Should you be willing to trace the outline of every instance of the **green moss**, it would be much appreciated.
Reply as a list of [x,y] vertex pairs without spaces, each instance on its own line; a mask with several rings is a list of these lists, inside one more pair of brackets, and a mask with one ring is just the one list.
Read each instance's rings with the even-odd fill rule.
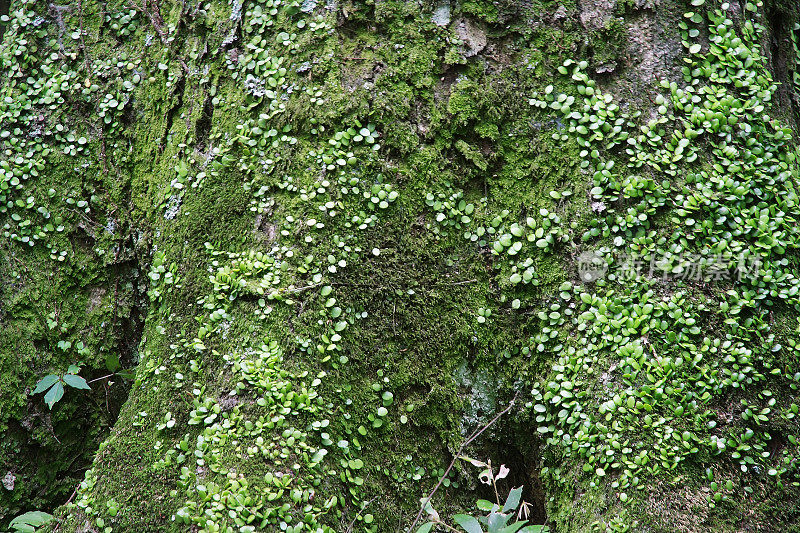
[[[623,529],[637,523],[662,531],[676,515],[692,513],[703,527],[734,528],[733,517],[746,501],[729,490],[712,513],[681,507],[680,484],[701,495],[712,450],[704,449],[682,463],[631,473],[605,459],[599,434],[584,456],[548,437],[565,416],[538,402],[567,382],[581,380],[582,413],[594,416],[608,398],[627,394],[614,372],[623,353],[677,358],[703,349],[692,326],[755,345],[768,334],[763,314],[742,309],[740,326],[708,312],[709,302],[726,299],[725,286],[644,295],[651,283],[642,281],[614,292],[610,285],[576,284],[575,255],[591,245],[613,245],[615,235],[645,247],[652,226],[668,239],[685,221],[673,221],[658,180],[602,174],[578,127],[555,106],[540,111],[527,100],[549,85],[580,100],[590,85],[576,70],[572,80],[554,74],[567,57],[592,51],[595,64],[620,60],[626,44],[623,22],[617,20],[585,39],[572,3],[563,4],[570,17],[553,19],[560,2],[465,2],[459,13],[485,23],[492,47],[472,58],[457,57],[449,29],[436,27],[416,4],[390,0],[305,13],[296,2],[274,6],[210,2],[192,7],[169,1],[159,11],[128,17],[120,2],[107,8],[110,20],[100,23],[97,3],[82,4],[90,56],[51,60],[77,74],[69,96],[89,112],[88,122],[64,106],[46,115],[91,138],[85,153],[42,155],[43,168],[24,190],[40,198],[57,189],[48,207],[67,226],[30,250],[10,241],[1,253],[9,267],[0,353],[22,353],[3,359],[0,388],[21,391],[3,400],[4,423],[22,419],[28,404],[21,388],[75,357],[54,347],[62,338],[88,347],[87,365],[99,372],[109,351],[143,352],[132,394],[71,505],[58,512],[61,531],[91,526],[119,530],[173,530],[279,526],[390,531],[414,513],[465,437],[519,392],[519,408],[470,450],[493,459],[541,452],[550,519],[563,530]],[[22,439],[47,443],[46,457],[72,473],[57,454],[77,449],[79,432],[101,440],[105,419],[64,399],[51,418],[72,439],[57,449],[41,428],[2,448],[3,458],[23,450]],[[472,472],[459,466],[435,501],[443,515],[469,508],[477,493]],[[711,414],[699,411],[694,421],[670,413],[697,400],[671,381],[666,399],[654,408],[681,432],[702,433]],[[38,459],[25,467],[39,477],[1,513],[16,513],[33,489],[56,482],[48,495],[25,504],[43,505],[68,495],[75,476],[46,477]],[[794,512],[785,491],[759,481],[752,490],[769,501],[755,511],[773,524]],[[633,427],[624,445],[652,451],[672,435]],[[646,214],[646,222],[606,220],[591,203],[606,184],[605,208]],[[120,322],[135,322],[138,293],[148,291],[150,301],[141,341]],[[642,297],[658,302],[658,321],[628,325]],[[23,26],[42,50],[57,46],[57,31]],[[794,387],[788,369],[773,388],[785,413]],[[747,400],[757,412],[771,400],[749,390],[724,393],[730,401]],[[584,312],[614,321],[632,332],[597,332]],[[790,338],[796,311],[787,305],[772,332]],[[751,380],[779,361],[794,367],[794,357],[762,354]],[[676,508],[652,515],[651,483],[663,501],[676,498]],[[520,482],[533,485],[538,464],[516,465]],[[647,194],[623,201],[609,192],[641,185]],[[690,325],[672,304],[686,307],[699,317]],[[82,21],[74,9],[64,19],[72,32]],[[44,319],[55,305],[60,312],[53,332]],[[789,417],[775,427],[788,435],[797,425]],[[718,479],[738,479],[720,460]],[[83,94],[84,79],[98,84],[97,93]],[[40,369],[33,363],[40,350],[49,354]],[[291,476],[291,490],[279,490],[283,475]],[[113,62],[125,51],[137,64]],[[652,134],[647,143],[673,146]],[[770,441],[759,436],[752,443],[764,449]],[[64,200],[88,201],[89,211]],[[692,188],[688,177],[671,188]],[[71,150],[68,138],[52,145]],[[55,268],[60,250],[69,256]],[[112,98],[124,109],[106,108]],[[633,116],[625,127],[642,126]]]

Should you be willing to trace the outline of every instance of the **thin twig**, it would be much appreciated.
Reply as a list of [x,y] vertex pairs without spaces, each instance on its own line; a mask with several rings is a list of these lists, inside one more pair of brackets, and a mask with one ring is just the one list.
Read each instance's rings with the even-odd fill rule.
[[445,282],[439,283],[435,283],[431,285],[433,286],[455,286],[464,285],[468,284],[475,283],[479,280],[475,279],[472,279],[470,280],[466,280],[457,282],[443,283]]
[[110,374],[96,378],[87,382],[87,384],[88,384],[105,379],[112,377],[116,375],[117,374],[114,373]]
[[[354,526],[357,519],[361,514],[362,513],[358,512],[348,526],[345,533],[352,533],[353,529],[353,525]],[[361,509],[362,511],[366,509],[377,497],[377,495],[367,502],[365,506]]]
[[316,288],[322,285],[322,283],[317,283],[315,284],[293,288],[280,289],[276,292],[283,293],[297,293]]
[[[496,499],[497,505],[500,507],[502,507],[496,483],[496,480],[493,471],[492,472],[490,468],[490,472],[492,481],[492,487],[494,491]],[[489,464],[491,465],[491,463],[489,460]]]
[[[425,501],[430,502],[432,498],[452,469],[456,462],[460,457],[464,449],[481,435],[485,431],[497,422],[500,418],[511,410],[515,404],[518,394],[516,393],[506,408],[495,416],[491,421],[471,434],[461,445],[448,467],[440,478],[433,489],[426,498]],[[420,520],[426,506],[422,506],[419,511],[409,529],[410,533]]]
[[80,484],[78,484],[78,485],[73,492],[69,498],[63,505],[67,505],[72,502],[72,501],[75,497],[77,495],[77,491],[80,486]]

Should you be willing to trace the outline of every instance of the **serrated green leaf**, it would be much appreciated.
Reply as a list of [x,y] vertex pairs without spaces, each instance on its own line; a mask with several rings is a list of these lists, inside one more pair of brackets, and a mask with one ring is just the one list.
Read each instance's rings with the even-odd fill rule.
[[549,533],[549,528],[544,525],[526,525],[519,533]]
[[503,512],[507,512],[513,510],[517,508],[521,499],[523,487],[521,486],[511,490],[505,503],[502,510]]
[[58,381],[58,376],[51,374],[41,379],[37,384],[32,394],[38,394],[45,391]]
[[517,533],[528,521],[519,521],[503,528],[499,533]]
[[117,373],[118,376],[123,378],[124,379],[131,380],[135,379],[136,375],[136,370],[134,369],[125,369],[118,372]]
[[62,398],[64,393],[64,389],[63,384],[58,380],[48,391],[45,395],[44,400],[48,407],[52,410],[53,405],[57,402]]
[[13,528],[23,524],[37,527],[46,524],[53,520],[53,515],[40,511],[30,511],[14,518],[10,524]]
[[460,526],[468,533],[483,533],[483,531],[478,520],[471,516],[463,514],[457,514],[453,516],[453,520]]
[[479,510],[484,511],[491,511],[495,508],[496,504],[490,501],[482,499],[481,499],[476,502],[476,504]]
[[508,515],[496,512],[492,512],[487,518],[487,533],[499,533],[506,525],[511,515]]
[[79,376],[72,374],[67,374],[63,376],[64,382],[68,385],[74,388],[87,390],[91,390],[91,387],[87,383],[85,379]]
[[429,522],[427,523],[422,525],[417,531],[417,533],[429,533],[432,529],[435,524],[434,522]]

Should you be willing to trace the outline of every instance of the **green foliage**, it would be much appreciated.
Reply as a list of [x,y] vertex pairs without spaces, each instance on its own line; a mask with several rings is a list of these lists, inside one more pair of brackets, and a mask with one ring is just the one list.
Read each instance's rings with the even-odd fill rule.
[[492,486],[497,501],[477,500],[476,507],[487,514],[476,516],[465,514],[456,514],[451,518],[461,529],[449,525],[440,518],[439,514],[434,508],[429,498],[422,498],[421,502],[429,521],[418,528],[415,533],[424,533],[435,530],[440,527],[450,531],[463,531],[469,533],[549,533],[549,527],[542,525],[528,524],[529,503],[522,500],[523,487],[512,488],[503,502],[501,501],[497,488],[497,481],[506,478],[510,470],[502,464],[496,474],[490,460],[486,463],[465,457],[460,457],[472,464],[484,469],[479,476],[482,483]]
[[[6,235],[82,274],[78,262],[113,264],[130,236],[143,269],[150,306],[133,395],[113,437],[102,447],[73,504],[61,512],[66,528],[161,530],[168,516],[176,527],[209,531],[386,529],[414,505],[420,482],[444,475],[438,460],[451,440],[492,412],[495,397],[520,388],[534,389],[528,409],[545,444],[544,473],[552,510],[572,513],[583,502],[610,517],[595,527],[623,531],[640,519],[647,490],[703,471],[710,508],[729,506],[754,483],[796,484],[797,421],[794,313],[796,302],[796,153],[788,131],[767,115],[775,88],[765,71],[756,23],[733,24],[723,12],[694,10],[680,27],[688,54],[684,85],[664,85],[652,122],[625,110],[586,75],[588,64],[567,62],[558,69],[568,80],[551,79],[551,58],[584,42],[569,14],[557,30],[541,23],[510,19],[511,3],[466,2],[460,11],[494,25],[526,26],[524,39],[509,31],[490,45],[494,57],[461,58],[449,30],[432,28],[409,2],[350,3],[328,10],[303,2],[242,2],[207,2],[148,11],[109,1],[99,22],[74,10],[63,11],[65,30],[38,22],[48,7],[20,1],[3,46],[2,127],[6,153]],[[679,255],[688,250],[709,262],[719,253],[762,263],[758,271],[706,287],[652,278],[623,279],[622,251],[641,262],[665,256],[664,269],[678,275],[690,267]],[[465,531],[535,531],[514,516],[516,488],[505,501],[478,505],[482,515],[456,513],[453,519]],[[573,252],[593,247],[608,275],[602,281],[567,283]],[[64,318],[47,309],[43,322],[61,353],[74,349]],[[50,407],[68,385],[81,387],[77,373],[40,381]],[[124,362],[88,343],[80,355],[115,373]],[[465,483],[454,473],[441,482],[452,491],[447,511],[462,511]],[[615,41],[595,56],[611,61],[624,37],[617,22],[598,37]],[[45,184],[54,161],[69,171],[64,192]],[[82,231],[102,233],[82,255],[70,241]],[[518,440],[536,440],[524,415],[509,428]],[[113,238],[115,213],[130,209],[129,232]],[[527,102],[518,96],[543,80],[555,85]],[[89,111],[87,121],[66,114],[73,104]],[[520,73],[502,63],[508,51],[521,62]],[[595,495],[576,502],[569,498],[575,488]],[[27,130],[44,116],[42,137]],[[718,415],[732,401],[731,422]],[[791,444],[770,453],[781,435]]]
[[[613,473],[619,502],[630,507],[630,491],[647,491],[647,478],[675,474],[685,462],[709,467],[714,461],[733,460],[742,472],[767,473],[781,489],[786,482],[797,485],[796,447],[784,448],[776,457],[766,450],[776,423],[795,440],[797,425],[788,423],[789,395],[798,388],[794,365],[776,363],[788,340],[765,319],[775,307],[800,308],[800,282],[792,271],[793,253],[800,245],[800,235],[794,222],[800,214],[797,191],[798,151],[790,142],[791,131],[766,113],[776,88],[759,47],[762,26],[754,19],[745,20],[738,35],[725,7],[687,13],[679,25],[688,55],[683,71],[685,85],[662,81],[666,94],[656,97],[657,117],[639,125],[637,114],[627,114],[584,73],[588,63],[567,61],[558,71],[576,81],[577,97],[553,93],[552,86],[530,100],[531,106],[561,114],[569,132],[553,134],[557,140],[575,139],[582,148],[583,167],[593,174],[592,199],[608,213],[594,221],[581,240],[595,247],[609,273],[594,285],[566,285],[554,310],[569,305],[572,328],[582,336],[564,346],[559,335],[538,347],[559,352],[551,374],[533,391],[538,429],[556,456],[580,457],[584,474],[596,485]],[[760,398],[754,406],[742,400],[741,420],[726,424],[718,415],[721,398],[736,397],[739,390]],[[683,281],[692,267],[704,271],[697,279],[712,284],[707,295]],[[559,484],[571,483],[568,471],[555,464],[543,470]],[[714,483],[707,503],[711,509],[732,496]],[[702,31],[709,31],[710,45],[706,50],[699,37]],[[747,3],[747,12],[755,13],[760,4]],[[666,284],[673,285],[669,295],[661,292]],[[649,265],[649,276],[640,271],[641,265]],[[710,161],[700,157],[705,151],[713,155]]]
[[80,366],[74,365],[70,365],[66,373],[58,375],[54,374],[50,374],[41,378],[32,392],[33,395],[45,392],[44,400],[50,410],[52,410],[54,404],[58,402],[63,397],[65,390],[65,385],[76,389],[91,390],[85,379],[78,375],[80,371]]
[[10,523],[11,532],[20,533],[35,533],[39,527],[49,524],[53,520],[53,516],[47,513],[40,511],[30,511],[14,518]]

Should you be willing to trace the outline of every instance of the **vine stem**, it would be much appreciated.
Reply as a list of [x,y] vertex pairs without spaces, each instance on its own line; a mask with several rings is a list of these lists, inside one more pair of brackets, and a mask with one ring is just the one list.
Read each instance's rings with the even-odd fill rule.
[[[511,410],[515,404],[518,396],[518,391],[504,410],[499,413],[485,425],[477,429],[463,442],[454,456],[450,464],[426,498],[425,501],[430,502],[432,498],[440,487],[447,476],[452,469],[466,447],[479,437],[480,435],[493,425],[503,416]],[[414,520],[408,530],[409,532],[413,532],[415,526],[419,523],[425,508],[424,504],[420,509]]]
[[111,374],[110,374],[93,379],[87,382],[87,384],[91,383],[105,379],[113,377],[117,374],[113,373]]

